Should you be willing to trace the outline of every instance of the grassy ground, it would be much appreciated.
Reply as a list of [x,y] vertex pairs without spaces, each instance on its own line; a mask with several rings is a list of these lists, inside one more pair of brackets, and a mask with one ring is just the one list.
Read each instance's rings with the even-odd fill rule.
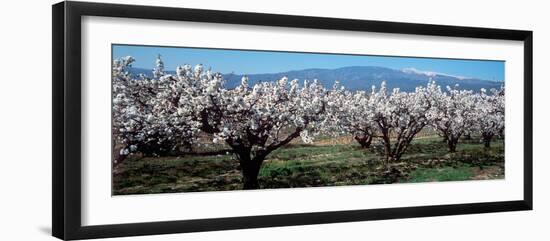
[[[376,148],[365,150],[354,144],[341,145],[290,145],[273,152],[264,163],[260,171],[259,180],[261,188],[279,188],[393,183],[472,180],[481,179],[504,179],[504,149],[502,140],[495,140],[489,150],[476,141],[463,141],[458,147],[456,153],[449,154],[445,145],[440,138],[427,138],[416,139],[398,164],[394,163],[387,167],[382,165],[382,156],[376,153]],[[241,176],[237,160],[232,155],[228,155],[143,158],[129,159],[115,168],[113,176],[113,194],[132,194],[178,192],[203,191],[236,190],[241,189]]]

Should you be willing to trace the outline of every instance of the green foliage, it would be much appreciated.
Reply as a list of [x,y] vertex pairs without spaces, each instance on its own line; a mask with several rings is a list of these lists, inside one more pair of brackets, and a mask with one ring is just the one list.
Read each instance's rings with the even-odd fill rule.
[[432,168],[419,168],[410,173],[410,179],[406,180],[406,182],[423,182],[446,181],[458,181],[469,180],[473,178],[474,172],[472,167],[464,166],[460,167],[454,167]]

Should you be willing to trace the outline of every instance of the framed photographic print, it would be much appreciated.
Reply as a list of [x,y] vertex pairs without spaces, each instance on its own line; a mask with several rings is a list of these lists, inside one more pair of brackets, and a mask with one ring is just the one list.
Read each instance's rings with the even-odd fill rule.
[[527,31],[283,15],[67,1],[53,5],[53,236],[63,239],[79,239],[359,221],[524,210],[532,210],[532,31]]

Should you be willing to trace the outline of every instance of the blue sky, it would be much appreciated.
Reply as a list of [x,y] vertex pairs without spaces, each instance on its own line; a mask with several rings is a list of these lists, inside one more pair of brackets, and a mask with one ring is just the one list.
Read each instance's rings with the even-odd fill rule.
[[118,58],[129,55],[134,57],[137,61],[132,66],[140,68],[153,69],[157,54],[161,55],[167,70],[175,70],[178,65],[189,64],[193,65],[201,63],[217,72],[243,74],[274,73],[312,68],[322,68],[331,69],[350,66],[378,66],[396,69],[413,68],[417,70],[442,73],[456,76],[471,77],[489,80],[502,81],[504,77],[504,61],[480,60],[469,60],[430,58],[400,57],[360,55],[326,54],[262,51],[213,49],[174,47],[143,46],[131,45],[113,45],[113,58]]

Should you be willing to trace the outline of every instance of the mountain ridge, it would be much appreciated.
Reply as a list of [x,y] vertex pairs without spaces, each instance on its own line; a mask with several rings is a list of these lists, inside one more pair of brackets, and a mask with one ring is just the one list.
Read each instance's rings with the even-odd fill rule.
[[[416,87],[426,85],[430,79],[435,80],[437,84],[443,87],[448,86],[454,86],[458,84],[457,88],[478,91],[482,88],[488,89],[495,88],[499,88],[505,84],[503,82],[458,76],[442,73],[425,71],[421,71],[411,68],[399,70],[378,66],[348,66],[334,69],[314,68],[273,73],[251,74],[247,75],[251,84],[267,81],[275,81],[287,75],[288,79],[310,80],[317,79],[321,84],[328,88],[332,86],[337,79],[341,85],[351,90],[370,90],[373,85],[379,87],[381,82],[384,80],[390,89],[397,88],[407,92],[414,91]],[[226,88],[234,88],[240,84],[243,74],[226,73],[228,74],[223,74]],[[140,68],[130,68],[129,72],[133,74],[144,74],[150,78],[152,75],[152,70]],[[170,74],[175,74],[175,71],[166,71]]]

